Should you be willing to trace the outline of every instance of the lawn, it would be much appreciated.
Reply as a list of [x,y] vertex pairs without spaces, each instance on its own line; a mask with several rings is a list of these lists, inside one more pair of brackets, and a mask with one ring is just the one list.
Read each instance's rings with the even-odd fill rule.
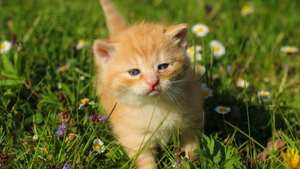
[[[251,1],[207,0],[125,0],[119,1],[113,0],[118,10],[131,25],[142,21],[159,22],[169,25],[183,23],[187,23],[191,29],[193,25],[200,23],[209,26],[209,31],[206,36],[199,37],[190,29],[188,37],[189,47],[201,46],[202,50],[198,52],[203,57],[194,66],[201,65],[203,75],[198,79],[214,92],[212,96],[205,98],[205,116],[199,147],[196,151],[200,156],[196,162],[189,162],[179,148],[179,142],[175,134],[168,147],[159,148],[157,162],[158,168],[173,168],[174,163],[180,160],[182,164],[178,168],[284,168],[290,164],[290,158],[285,156],[286,151],[299,149],[300,101],[300,54],[296,49],[300,47],[300,22],[299,11],[300,1],[293,0],[281,1],[273,1],[255,0]],[[122,147],[110,133],[107,121],[110,117],[104,117],[103,109],[95,92],[93,56],[91,46],[94,39],[104,39],[109,37],[103,12],[98,0],[81,1],[77,0],[9,0],[0,2],[0,43],[8,40],[9,44],[1,45],[0,66],[0,168],[83,168],[134,168]],[[218,58],[214,56],[209,43],[216,39],[226,49],[224,54]],[[95,139],[100,139],[105,147],[104,151],[95,151]],[[231,108],[228,113],[220,114],[214,109],[219,106]],[[296,151],[294,163],[299,167],[299,155]],[[7,52],[4,47],[11,44],[11,48]],[[243,8],[250,13],[242,13]],[[264,94],[258,93],[265,90]]]

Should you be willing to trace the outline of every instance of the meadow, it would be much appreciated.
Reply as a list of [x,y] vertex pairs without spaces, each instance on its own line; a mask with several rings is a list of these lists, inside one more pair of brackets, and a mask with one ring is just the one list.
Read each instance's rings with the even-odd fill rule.
[[[169,146],[160,148],[157,162],[158,168],[184,168],[188,169],[225,168],[300,168],[299,148],[300,102],[300,56],[297,50],[300,46],[300,20],[299,13],[300,1],[293,0],[279,1],[254,0],[250,1],[208,0],[113,0],[114,3],[129,25],[143,21],[160,22],[167,24],[187,23],[191,27],[200,23],[209,27],[209,32],[204,36],[198,36],[190,29],[188,37],[189,47],[201,46],[201,51],[196,50],[190,55],[201,56],[200,60],[194,59],[194,66],[202,65],[198,83],[205,83],[208,94],[204,105],[205,117],[198,149],[199,158],[194,162],[184,159],[184,152],[179,147],[178,139],[176,133],[170,140]],[[109,117],[104,117],[103,110],[95,91],[93,57],[91,45],[95,38],[108,38],[108,33],[103,12],[98,0],[81,1],[77,0],[0,0],[0,41],[1,45],[0,66],[0,168],[58,168],[101,168],[105,169],[134,167],[122,147],[110,133],[107,121]],[[221,56],[216,57],[211,40],[217,40],[225,50]],[[230,109],[219,112],[220,106]]]

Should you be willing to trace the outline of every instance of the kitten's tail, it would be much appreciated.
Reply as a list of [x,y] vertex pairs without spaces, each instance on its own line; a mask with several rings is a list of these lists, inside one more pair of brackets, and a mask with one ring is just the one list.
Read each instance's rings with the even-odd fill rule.
[[100,0],[100,2],[104,11],[106,19],[107,26],[110,32],[110,35],[111,37],[117,34],[122,31],[126,28],[126,23],[122,16],[118,13],[113,3],[109,0]]

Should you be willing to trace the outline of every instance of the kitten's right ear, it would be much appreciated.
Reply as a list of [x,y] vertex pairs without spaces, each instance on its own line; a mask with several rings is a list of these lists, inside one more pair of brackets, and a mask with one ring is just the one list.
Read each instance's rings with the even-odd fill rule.
[[96,61],[100,62],[101,64],[106,63],[107,63],[112,60],[112,58],[114,54],[116,51],[117,43],[111,42],[113,41],[97,39],[93,41],[93,51],[95,55],[96,59]]

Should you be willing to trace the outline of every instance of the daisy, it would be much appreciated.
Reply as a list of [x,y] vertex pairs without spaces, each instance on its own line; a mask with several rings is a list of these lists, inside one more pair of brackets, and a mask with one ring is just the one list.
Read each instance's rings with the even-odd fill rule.
[[206,35],[209,31],[209,30],[208,26],[207,26],[203,24],[195,24],[191,29],[193,33],[195,33],[197,37],[201,37],[206,36]]
[[82,39],[80,39],[77,44],[76,47],[77,50],[79,50],[84,47],[89,45],[89,43]]
[[[202,55],[200,53],[196,53],[196,62],[203,60],[202,59]],[[192,63],[194,63],[195,59],[195,55],[193,55],[189,56],[189,57]]]
[[225,48],[220,42],[216,40],[212,40],[210,43],[211,50],[213,51],[213,55],[216,56],[214,57],[218,59],[219,58],[226,53]]
[[248,88],[249,84],[246,80],[240,78],[239,80],[238,78],[237,85],[238,87],[245,88],[245,87]]
[[87,98],[83,98],[85,99],[81,99],[81,102],[78,109],[79,109],[83,106],[92,105],[96,103],[93,101],[89,101],[89,99]]
[[291,148],[287,148],[286,153],[286,155],[282,150],[281,155],[282,157],[287,166],[287,168],[294,169],[299,169],[300,167],[300,155],[298,154],[298,150],[296,149]]
[[10,50],[12,45],[11,42],[7,41],[3,41],[1,44],[0,49],[0,53],[6,53]]
[[231,111],[231,108],[222,106],[219,106],[215,108],[215,111],[220,114],[224,114],[222,115],[227,114]]
[[202,76],[204,73],[205,75],[206,69],[204,66],[199,65],[197,65],[197,69],[196,69],[198,73]]
[[198,45],[194,46],[196,47],[193,46],[188,48],[186,52],[188,56],[191,56],[195,54],[196,53],[200,52],[202,49],[202,47]]
[[271,97],[269,92],[265,91],[259,91],[258,94],[259,99],[260,99],[264,102],[268,102],[269,101]]
[[213,90],[207,87],[206,84],[202,83],[201,86],[203,93],[203,95],[205,99],[209,97],[212,97],[213,95]]
[[36,135],[34,135],[33,138],[33,140],[38,140],[38,136]]
[[296,53],[300,50],[299,49],[293,46],[283,46],[283,48],[282,46],[280,50],[283,52],[288,53]]
[[255,8],[253,6],[245,5],[242,7],[241,14],[243,15],[247,15],[253,13]]
[[93,149],[99,153],[100,154],[104,152],[105,150],[105,146],[103,142],[99,139],[95,139],[93,142]]

